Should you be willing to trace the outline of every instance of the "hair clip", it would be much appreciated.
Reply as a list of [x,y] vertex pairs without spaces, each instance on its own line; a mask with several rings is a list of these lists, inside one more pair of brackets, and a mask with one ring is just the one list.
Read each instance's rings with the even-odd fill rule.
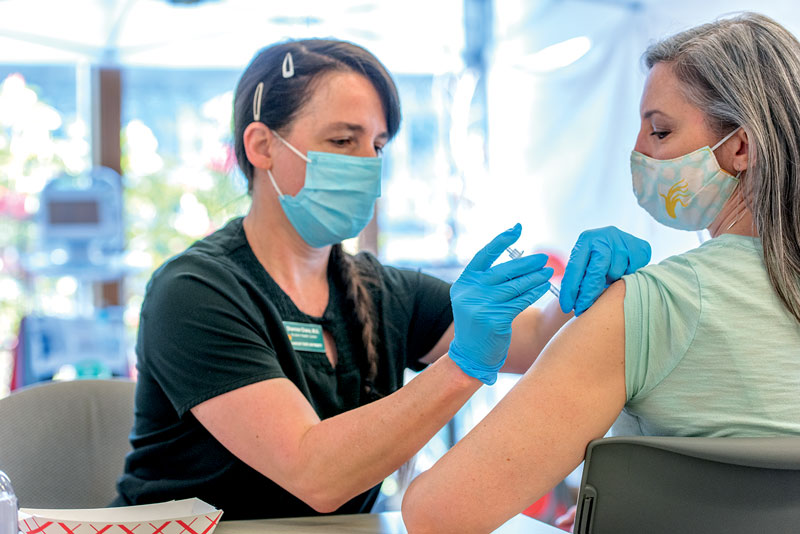
[[290,78],[295,74],[293,60],[291,52],[287,52],[284,58],[282,65],[282,74],[283,78]]
[[253,121],[260,121],[261,103],[264,83],[260,81],[255,90],[253,102]]

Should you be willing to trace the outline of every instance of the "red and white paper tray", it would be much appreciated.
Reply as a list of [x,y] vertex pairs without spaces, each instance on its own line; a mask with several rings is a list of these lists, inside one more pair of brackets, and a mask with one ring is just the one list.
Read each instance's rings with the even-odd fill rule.
[[212,534],[223,512],[198,499],[186,499],[154,504],[114,508],[78,509],[37,509],[21,508],[19,512],[19,528],[23,534]]

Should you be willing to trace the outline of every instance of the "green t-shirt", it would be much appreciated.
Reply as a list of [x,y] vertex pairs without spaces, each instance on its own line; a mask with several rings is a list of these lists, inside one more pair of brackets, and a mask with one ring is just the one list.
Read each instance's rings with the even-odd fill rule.
[[[131,436],[133,450],[126,459],[125,472],[118,482],[118,505],[150,503],[195,496],[223,510],[225,520],[316,515],[313,509],[229,453],[193,416],[190,409],[204,401],[246,385],[273,378],[288,378],[298,387],[322,420],[363,405],[376,398],[365,389],[366,357],[361,337],[362,330],[334,261],[329,262],[330,299],[322,318],[302,313],[261,266],[248,244],[239,218],[158,268],[149,283],[142,309],[136,350],[138,375],[134,426]],[[373,391],[386,396],[402,386],[404,368],[423,369],[418,360],[430,351],[452,322],[448,283],[418,272],[385,267],[369,254],[358,254],[355,261],[378,281],[370,288],[378,321],[379,365]],[[338,353],[336,368],[332,367],[324,353],[293,348],[284,321],[321,326],[332,334]],[[336,513],[369,512],[379,492],[379,485],[344,504]],[[363,440],[370,440],[370,428],[364,428]]]
[[612,431],[617,435],[632,434],[690,436],[762,436],[786,434],[800,435],[800,325],[783,306],[769,282],[759,238],[725,234],[706,242],[698,248],[625,276],[626,294],[624,301],[627,405]]

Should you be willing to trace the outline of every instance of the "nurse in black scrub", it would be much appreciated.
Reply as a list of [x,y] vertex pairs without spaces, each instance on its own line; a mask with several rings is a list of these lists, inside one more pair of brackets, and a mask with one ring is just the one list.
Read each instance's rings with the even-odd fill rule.
[[[380,194],[381,152],[400,127],[400,106],[394,81],[379,61],[365,49],[339,40],[304,40],[278,44],[260,51],[243,74],[236,89],[234,126],[237,160],[247,179],[253,202],[249,212],[160,266],[149,283],[142,309],[137,347],[138,379],[132,449],[119,483],[117,504],[137,504],[196,496],[224,510],[224,519],[237,519],[370,512],[382,480],[411,458],[456,412],[483,383],[492,384],[499,370],[524,373],[550,338],[569,318],[556,304],[542,310],[529,306],[547,290],[551,272],[543,255],[527,256],[490,268],[495,258],[519,237],[519,226],[502,233],[478,253],[454,286],[421,273],[384,266],[367,252],[352,256],[339,243],[358,234],[372,217],[375,200]],[[648,245],[611,227],[582,236],[567,272],[575,280],[560,304],[570,312],[578,301],[597,298],[607,282],[650,261]],[[426,370],[403,387],[403,370]]]

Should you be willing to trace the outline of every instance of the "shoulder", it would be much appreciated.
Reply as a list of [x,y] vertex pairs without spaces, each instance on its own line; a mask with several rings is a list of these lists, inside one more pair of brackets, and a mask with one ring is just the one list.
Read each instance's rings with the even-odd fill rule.
[[409,278],[408,274],[399,269],[382,264],[374,255],[366,251],[362,251],[354,255],[350,256],[351,260],[361,276],[366,280],[372,291],[384,295],[391,295],[398,290],[407,289]]
[[726,234],[705,242],[702,246],[678,255],[670,257],[656,264],[647,266],[623,278],[630,294],[631,289],[645,291],[658,291],[663,299],[670,302],[701,300],[703,291],[711,281],[723,278],[739,279],[749,272],[764,272],[760,239],[730,234]]
[[205,254],[193,249],[189,249],[165,261],[153,274],[147,287],[148,293],[157,288],[163,289],[176,283],[184,283],[188,281],[202,282],[208,284],[222,283],[233,278],[230,267],[224,259]]
[[757,238],[731,234],[725,234],[704,243],[701,247],[686,253],[686,259],[693,267],[702,281],[729,278],[734,279],[742,279],[753,275],[762,277],[766,275],[763,259],[763,250],[761,240]]
[[368,273],[372,293],[380,303],[380,307],[386,320],[396,323],[408,323],[412,329],[422,325],[426,328],[430,328],[433,336],[440,336],[453,320],[449,294],[450,284],[436,277],[424,273],[418,269],[410,269],[384,265],[369,252],[362,252],[353,257],[361,273]]
[[241,246],[241,238],[237,233],[237,227],[241,230],[241,218],[230,222],[226,226],[194,244],[184,251],[169,259],[157,269],[153,273],[146,289],[145,301],[157,300],[162,301],[177,298],[181,301],[185,297],[198,295],[193,292],[200,287],[207,288],[217,288],[221,291],[228,291],[239,284],[237,275],[238,267],[231,257],[231,253]]
[[694,265],[698,260],[699,254],[701,262],[703,253],[699,249],[695,249],[682,254],[669,257],[657,263],[645,266],[634,273],[625,276],[626,281],[630,279],[651,279],[663,283],[668,283],[672,281],[678,282],[686,279],[687,275],[694,272]]
[[219,229],[193,244],[185,251],[178,256],[185,255],[200,257],[205,257],[211,259],[223,260],[230,257],[240,249],[248,246],[243,226],[243,218],[239,217],[231,220]]
[[626,289],[624,303],[626,322],[629,328],[636,320],[641,320],[643,326],[659,324],[661,319],[680,317],[682,322],[688,327],[698,321],[702,310],[703,290],[700,273],[707,269],[710,256],[715,255],[709,247],[700,247],[682,254],[670,257],[656,264],[649,265],[629,275],[623,277]]
[[706,250],[694,249],[683,254],[670,257],[656,264],[649,265],[629,275],[623,277],[626,289],[625,298],[626,314],[629,306],[639,302],[643,305],[654,305],[653,299],[660,301],[667,305],[673,305],[693,303],[697,304],[700,297],[700,286],[696,267],[705,263]]

